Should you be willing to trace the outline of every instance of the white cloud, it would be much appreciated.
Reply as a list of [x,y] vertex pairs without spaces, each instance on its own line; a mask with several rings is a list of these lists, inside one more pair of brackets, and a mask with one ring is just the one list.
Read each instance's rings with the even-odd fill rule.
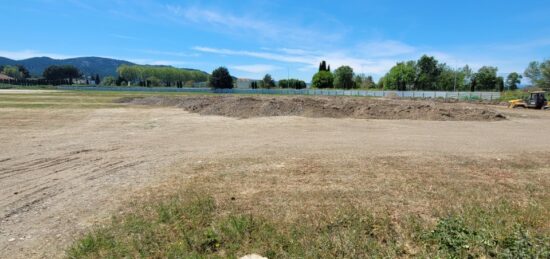
[[253,65],[240,65],[230,66],[231,69],[233,69],[249,73],[256,74],[263,74],[277,70],[281,70],[281,67],[265,64],[257,64]]
[[270,26],[256,19],[251,19],[244,17],[240,17],[234,16],[230,14],[218,12],[213,10],[209,10],[202,8],[194,7],[186,8],[179,6],[167,5],[167,9],[173,14],[180,17],[189,22],[198,23],[206,23],[210,24],[210,25],[244,29],[261,30],[268,32],[268,33],[274,30],[273,26]]
[[209,30],[214,30],[219,33],[228,33],[241,38],[243,37],[252,38],[258,40],[283,41],[285,44],[292,43],[296,45],[307,44],[316,44],[319,42],[330,42],[338,39],[342,36],[338,31],[326,32],[326,28],[318,29],[302,26],[293,21],[270,20],[269,17],[248,16],[241,13],[237,15],[229,13],[227,10],[221,11],[210,9],[205,7],[172,5],[166,5],[165,8],[168,14],[164,17],[174,22],[186,24],[197,24],[202,28]]
[[237,56],[244,56],[264,59],[283,62],[309,64],[313,61],[311,59],[312,57],[308,55],[304,56],[296,55],[289,55],[281,54],[270,52],[259,52],[249,51],[235,50],[223,49],[206,47],[202,47],[193,47],[193,50],[208,53]]

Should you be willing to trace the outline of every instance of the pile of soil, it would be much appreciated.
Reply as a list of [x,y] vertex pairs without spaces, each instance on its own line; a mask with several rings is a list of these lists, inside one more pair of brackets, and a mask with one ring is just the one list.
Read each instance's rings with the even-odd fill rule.
[[402,119],[448,121],[494,121],[506,119],[503,115],[485,106],[465,103],[447,103],[425,100],[383,99],[348,97],[268,96],[249,96],[219,95],[217,96],[145,97],[130,98],[126,97],[118,100],[119,103],[127,103],[143,105],[173,106],[182,108],[187,111],[207,115],[216,115],[241,118],[276,116],[295,116],[341,118],[376,119]]

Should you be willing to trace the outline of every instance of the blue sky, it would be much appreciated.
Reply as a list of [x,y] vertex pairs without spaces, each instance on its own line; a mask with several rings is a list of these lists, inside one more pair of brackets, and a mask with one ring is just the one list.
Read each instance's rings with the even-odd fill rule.
[[208,72],[221,65],[228,67],[231,73],[239,77],[260,78],[267,72],[277,79],[289,76],[309,81],[316,70],[320,61],[325,59],[334,68],[341,65],[351,65],[356,72],[380,77],[398,61],[417,59],[423,54],[429,54],[454,67],[467,64],[476,69],[483,65],[498,66],[501,74],[517,71],[522,73],[529,61],[550,58],[550,1],[525,0],[521,1],[472,0],[452,1],[413,0],[407,1],[328,1],[324,0],[310,1],[219,1],[89,0],[28,0],[12,1],[4,0],[0,7],[0,20],[3,30],[0,46],[0,56],[19,59],[37,56],[50,56],[56,58],[87,56],[109,57],[128,60],[142,64],[160,64],[202,69]]

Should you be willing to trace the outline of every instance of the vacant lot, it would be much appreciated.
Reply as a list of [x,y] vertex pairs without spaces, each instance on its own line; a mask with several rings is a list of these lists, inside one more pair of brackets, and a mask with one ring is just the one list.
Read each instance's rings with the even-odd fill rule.
[[473,108],[502,114],[508,119],[491,121],[378,120],[345,118],[313,118],[293,116],[259,117],[244,119],[190,113],[181,108],[114,103],[121,98],[137,96],[131,93],[54,92],[0,92],[0,254],[8,258],[61,257],[69,247],[91,229],[100,229],[74,245],[70,252],[73,256],[154,256],[207,254],[223,256],[255,252],[280,257],[353,256],[378,255],[403,257],[429,255],[505,253],[543,251],[550,231],[550,156],[548,152],[550,111],[509,111],[500,107],[477,106]]

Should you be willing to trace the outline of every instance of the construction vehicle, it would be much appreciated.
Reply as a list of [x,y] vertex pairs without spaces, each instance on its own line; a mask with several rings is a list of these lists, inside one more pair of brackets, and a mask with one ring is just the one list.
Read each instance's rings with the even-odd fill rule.
[[508,106],[511,108],[520,108],[541,109],[548,109],[548,102],[545,96],[546,92],[542,91],[534,91],[536,92],[531,92],[528,98],[522,99],[518,99],[509,101],[510,105]]

